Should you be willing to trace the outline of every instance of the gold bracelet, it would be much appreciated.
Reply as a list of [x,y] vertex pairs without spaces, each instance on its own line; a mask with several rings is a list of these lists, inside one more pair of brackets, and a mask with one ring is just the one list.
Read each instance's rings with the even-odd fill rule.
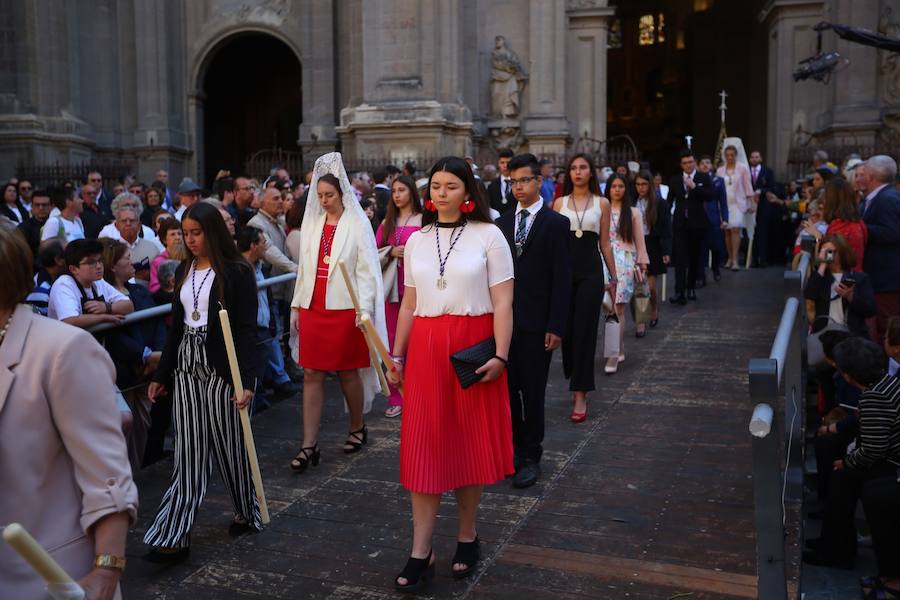
[[95,556],[94,566],[100,568],[120,571],[120,572],[124,571],[127,559],[109,554],[99,554]]

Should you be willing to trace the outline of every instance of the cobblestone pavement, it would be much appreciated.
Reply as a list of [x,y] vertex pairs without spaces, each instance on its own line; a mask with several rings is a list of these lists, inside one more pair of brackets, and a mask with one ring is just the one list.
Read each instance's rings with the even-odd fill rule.
[[[602,375],[603,357],[596,360],[598,391],[590,397],[588,422],[578,425],[569,424],[570,399],[558,352],[552,367],[547,402],[547,432],[540,484],[521,492],[504,481],[486,489],[478,522],[484,557],[478,574],[466,581],[452,581],[449,565],[455,542],[455,509],[449,494],[442,503],[435,542],[439,574],[423,597],[440,598],[616,599],[623,598],[703,599],[756,597],[750,443],[746,427],[750,412],[746,368],[750,357],[766,357],[782,310],[782,271],[774,269],[724,274],[723,281],[698,291],[699,301],[683,308],[662,307],[659,326],[637,340],[630,325],[625,341],[626,360],[612,378]],[[284,401],[254,418],[253,425],[273,521],[263,533],[231,540],[226,531],[232,512],[215,470],[195,527],[190,558],[180,565],[162,567],[139,560],[146,549],[140,541],[171,475],[170,459],[140,472],[141,516],[129,539],[129,566],[123,583],[126,599],[375,599],[399,597],[391,584],[408,556],[411,531],[408,497],[398,483],[399,421],[383,418],[383,399],[368,417],[370,443],[362,453],[349,457],[340,452],[347,425],[336,384],[330,383],[321,437],[322,465],[299,477],[287,465],[298,448],[301,425],[300,397]]]

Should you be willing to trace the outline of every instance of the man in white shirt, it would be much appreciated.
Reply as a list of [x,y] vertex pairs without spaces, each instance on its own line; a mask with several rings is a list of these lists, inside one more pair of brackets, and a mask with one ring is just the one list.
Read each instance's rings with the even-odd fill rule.
[[118,208],[115,212],[115,231],[119,240],[127,245],[131,254],[131,260],[135,268],[135,281],[149,288],[150,268],[151,261],[159,255],[160,251],[154,243],[144,238],[139,237],[141,225],[138,213],[131,207],[126,205]]
[[508,166],[514,155],[513,151],[508,149],[504,149],[499,152],[499,156],[497,164],[500,176],[489,184],[488,189],[488,196],[490,207],[502,215],[506,212],[515,208],[516,204],[515,199],[512,193],[512,187],[510,183],[510,174]]
[[98,324],[108,322],[116,323],[124,319],[124,315],[133,312],[134,307],[130,299],[103,280],[102,243],[96,240],[74,240],[65,248],[65,257],[68,273],[59,277],[51,287],[48,308],[48,317],[85,329]]
[[41,243],[50,240],[59,240],[64,247],[70,242],[85,238],[84,226],[80,217],[83,210],[83,200],[80,196],[75,194],[74,189],[61,187],[55,190],[52,196],[52,202],[57,210],[48,219],[41,231]]

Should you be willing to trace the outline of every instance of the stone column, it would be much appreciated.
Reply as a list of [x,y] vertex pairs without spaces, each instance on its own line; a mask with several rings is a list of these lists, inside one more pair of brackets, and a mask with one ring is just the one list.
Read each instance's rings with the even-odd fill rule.
[[813,55],[816,50],[816,33],[811,28],[824,19],[824,0],[771,0],[759,15],[759,19],[768,25],[768,64],[767,155],[764,160],[775,171],[777,178],[784,178],[787,173],[788,153],[799,128],[812,133],[820,127],[822,115],[826,108],[826,94],[822,84],[812,81],[794,82],[791,76],[799,61]]
[[565,0],[530,0],[529,5],[529,80],[527,90],[529,111],[523,122],[523,133],[527,141],[529,151],[537,155],[561,155],[565,153],[566,145],[570,140],[568,122],[566,115],[566,91],[565,87],[567,42]]
[[298,143],[303,149],[304,155],[314,157],[325,152],[333,151],[337,142],[335,106],[335,78],[341,76],[335,54],[336,44],[342,44],[343,40],[335,40],[336,30],[334,0],[313,0],[295,5],[304,13],[301,18],[305,24],[302,57],[302,109],[303,117],[298,134]]
[[[172,33],[178,30],[182,12],[179,6],[165,0],[148,0],[134,3],[134,37],[135,69],[134,76],[136,115],[137,124],[134,130],[126,133],[138,158],[138,176],[143,181],[152,181],[158,169],[168,170],[172,178],[181,176],[190,153],[184,126],[183,103],[171,101],[183,95],[184,68],[179,51],[182,41],[172,39]],[[191,108],[196,101],[202,113],[202,100],[190,99]],[[202,147],[202,136],[196,145]]]
[[406,159],[433,158],[436,153],[468,153],[470,149],[471,117],[469,109],[460,103],[462,92],[462,58],[460,20],[461,9],[459,0],[367,0],[361,5],[363,86],[361,102],[349,105],[342,110],[338,132],[345,150],[351,158],[385,157],[395,162]]
[[[832,47],[850,62],[850,66],[835,73],[830,83],[834,95],[833,106],[824,116],[824,126],[830,129],[830,139],[837,141],[843,139],[852,144],[872,145],[882,124],[878,95],[880,62],[878,49],[839,39],[834,33],[826,33],[825,38],[829,43],[825,48]],[[877,31],[879,23],[879,0],[855,0],[851,2],[831,3],[830,21],[869,31]],[[836,162],[843,157],[832,157]]]
[[566,11],[568,19],[568,31],[565,58],[565,67],[568,114],[572,121],[570,127],[576,142],[583,136],[605,141],[607,132],[607,53],[608,19],[615,14],[615,8],[607,6],[607,0],[567,0]]

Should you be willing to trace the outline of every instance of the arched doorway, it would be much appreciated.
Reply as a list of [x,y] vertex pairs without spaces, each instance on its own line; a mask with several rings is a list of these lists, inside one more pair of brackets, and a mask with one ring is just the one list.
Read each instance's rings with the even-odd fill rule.
[[236,174],[242,171],[246,157],[260,150],[274,148],[297,151],[298,128],[302,119],[301,65],[295,53],[283,42],[272,36],[260,33],[244,33],[229,38],[211,53],[212,57],[202,75],[201,88],[203,92],[203,179],[210,186],[219,169],[227,169]]

